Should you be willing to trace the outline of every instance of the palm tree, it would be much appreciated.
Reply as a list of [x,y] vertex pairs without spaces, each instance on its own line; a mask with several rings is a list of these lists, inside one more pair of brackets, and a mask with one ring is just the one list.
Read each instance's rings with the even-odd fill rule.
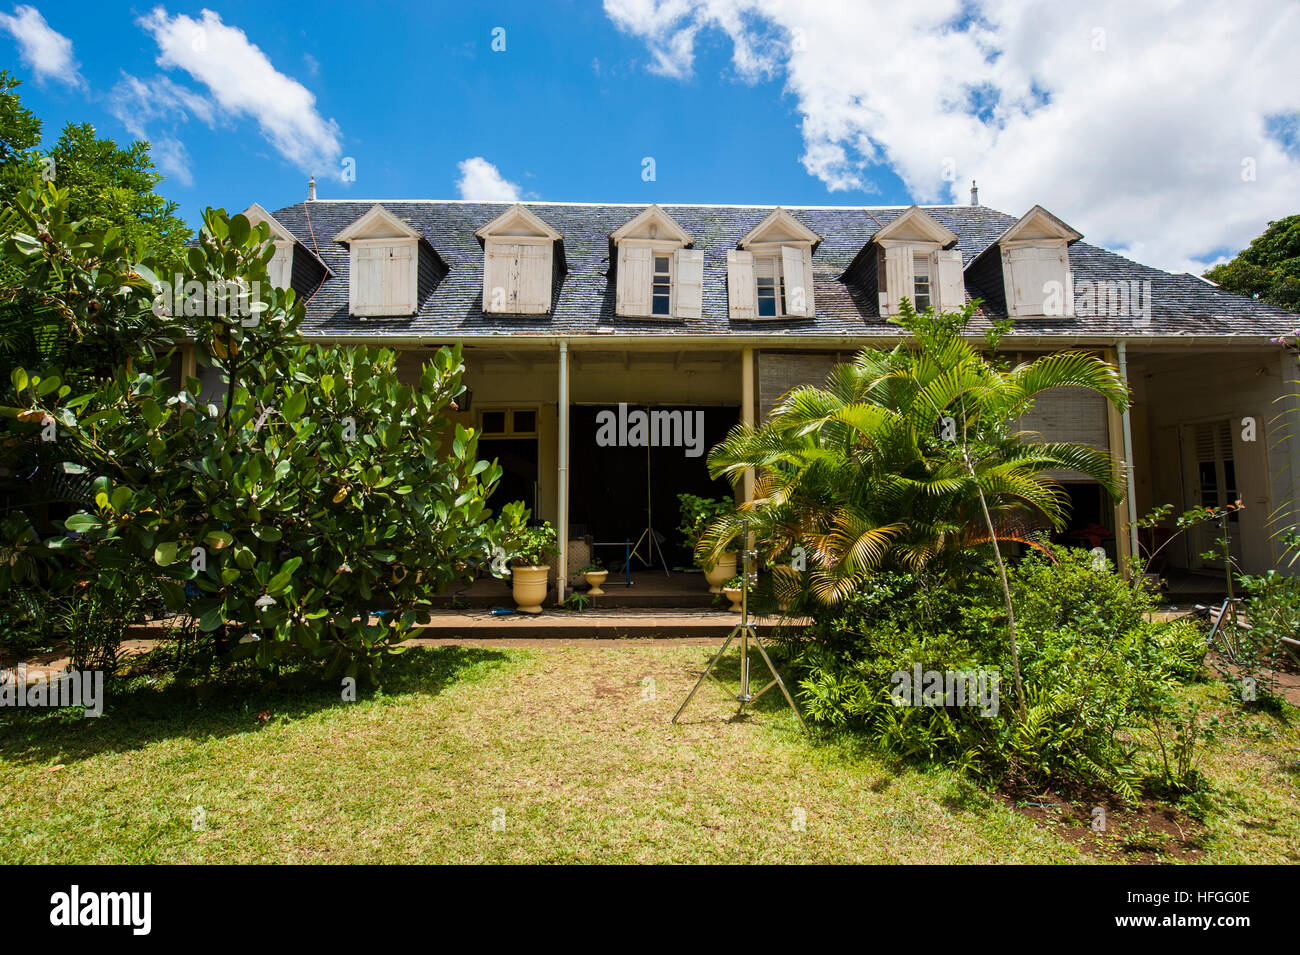
[[1024,705],[1013,608],[999,541],[1014,540],[1041,549],[1039,531],[1064,527],[1070,498],[1045,472],[1060,469],[1082,472],[1095,480],[1117,501],[1121,494],[1111,458],[1104,452],[1070,442],[1049,442],[1016,426],[1040,394],[1061,387],[1083,387],[1097,392],[1123,410],[1129,395],[1115,368],[1086,352],[1057,353],[1011,367],[990,359],[962,335],[976,306],[949,315],[917,314],[905,299],[898,322],[911,336],[893,349],[863,349],[851,363],[836,365],[823,387],[804,386],[785,394],[761,428],[740,424],[708,456],[710,474],[738,483],[747,470],[756,471],[755,500],[713,523],[702,537],[698,551],[711,560],[727,550],[745,525],[769,560],[802,547],[809,561],[808,590],[821,605],[838,605],[878,569],[891,566],[914,571],[929,566],[950,567],[974,550],[991,546],[1005,596],[1018,708]]

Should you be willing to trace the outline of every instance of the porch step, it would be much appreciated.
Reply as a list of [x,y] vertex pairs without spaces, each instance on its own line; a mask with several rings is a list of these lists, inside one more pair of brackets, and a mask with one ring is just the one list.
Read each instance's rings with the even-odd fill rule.
[[[626,584],[624,578],[611,576],[603,585],[604,595],[588,598],[586,610],[619,609],[665,610],[670,609],[695,610],[720,609],[726,604],[723,599],[710,593],[702,574],[665,574],[640,571],[632,574],[632,585]],[[490,578],[475,580],[472,586],[434,599],[435,606],[449,610],[489,610],[496,607],[515,608],[511,587],[507,582]],[[556,592],[552,582],[544,607],[554,608]],[[575,591],[586,596],[587,589],[585,584]],[[567,588],[566,593],[576,592]]]
[[[430,624],[418,629],[418,638],[519,638],[604,638],[697,637],[724,638],[740,621],[740,614],[720,611],[671,612],[643,612],[599,610],[575,611],[547,610],[535,615],[516,613],[497,617],[488,612],[469,610],[434,612]],[[776,624],[797,625],[806,621],[781,621],[776,618],[757,618],[753,622],[762,629],[761,636]]]

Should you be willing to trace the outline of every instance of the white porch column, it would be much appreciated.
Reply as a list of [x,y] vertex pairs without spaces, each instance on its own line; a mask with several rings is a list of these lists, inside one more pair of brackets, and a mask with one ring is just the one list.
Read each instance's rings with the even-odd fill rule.
[[568,438],[569,414],[568,350],[566,341],[562,339],[559,343],[558,362],[558,435],[557,462],[558,481],[557,522],[557,534],[559,549],[559,567],[557,571],[557,600],[563,603],[568,571],[568,458],[569,443]]
[[[754,352],[753,348],[742,348],[742,398],[741,421],[752,426],[755,424],[755,395]],[[753,502],[755,478],[753,469],[744,471],[743,480],[743,498],[745,502]]]
[[[1131,408],[1126,408],[1122,416],[1123,448],[1127,477],[1126,494],[1129,523],[1130,553],[1135,556],[1140,555],[1138,539],[1136,492],[1131,419]],[[1127,367],[1127,342],[1120,339],[1117,350],[1119,374],[1125,386],[1129,387]]]

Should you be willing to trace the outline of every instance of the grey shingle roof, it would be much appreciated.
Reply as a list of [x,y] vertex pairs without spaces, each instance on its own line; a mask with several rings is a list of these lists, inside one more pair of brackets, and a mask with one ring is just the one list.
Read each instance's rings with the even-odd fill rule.
[[[528,208],[562,234],[568,272],[557,281],[550,316],[485,315],[481,309],[483,249],[473,233],[498,215],[509,203],[383,200],[383,206],[421,233],[449,266],[445,276],[422,295],[416,316],[360,319],[348,315],[348,249],[332,238],[374,206],[372,201],[318,201],[287,206],[272,215],[309,248],[315,248],[331,273],[309,297],[303,332],[330,337],[420,337],[438,340],[497,335],[526,336],[643,335],[853,337],[896,337],[899,329],[878,315],[875,290],[845,279],[846,269],[877,230],[904,212],[905,208],[785,207],[824,240],[813,255],[816,317],[734,322],[727,313],[726,252],[770,213],[772,207],[664,205],[664,210],[695,238],[695,247],[704,250],[703,315],[697,319],[628,319],[615,316],[608,236],[645,207],[633,205],[525,203]],[[1080,240],[1069,248],[1074,282],[1151,282],[1152,308],[1150,325],[1136,326],[1132,317],[1100,316],[1018,321],[1015,334],[1110,339],[1118,337],[1244,336],[1256,339],[1286,333],[1300,324],[1300,316],[1217,289],[1190,275],[1161,272]],[[924,210],[960,237],[957,245],[967,266],[1017,219],[984,206],[941,206]],[[998,257],[988,255],[967,277],[968,295],[985,300],[979,325],[1005,314],[999,272],[981,267]]]

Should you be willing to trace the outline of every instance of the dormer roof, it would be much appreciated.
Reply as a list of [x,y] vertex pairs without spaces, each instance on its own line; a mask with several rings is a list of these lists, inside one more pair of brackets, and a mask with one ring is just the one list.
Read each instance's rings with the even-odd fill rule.
[[336,242],[347,243],[354,240],[396,238],[422,239],[422,235],[390,212],[381,204],[376,203],[365,214],[334,237]]
[[769,243],[775,244],[808,243],[814,248],[822,242],[822,237],[807,227],[794,216],[782,207],[777,207],[738,242],[738,248],[747,249],[754,245]]
[[871,242],[918,240],[938,243],[941,248],[947,248],[958,242],[958,236],[919,207],[914,204],[893,220],[874,233],[871,238]]
[[638,239],[660,241],[675,241],[685,246],[693,245],[695,239],[657,204],[652,204],[610,235],[610,240],[616,244],[627,239]]

